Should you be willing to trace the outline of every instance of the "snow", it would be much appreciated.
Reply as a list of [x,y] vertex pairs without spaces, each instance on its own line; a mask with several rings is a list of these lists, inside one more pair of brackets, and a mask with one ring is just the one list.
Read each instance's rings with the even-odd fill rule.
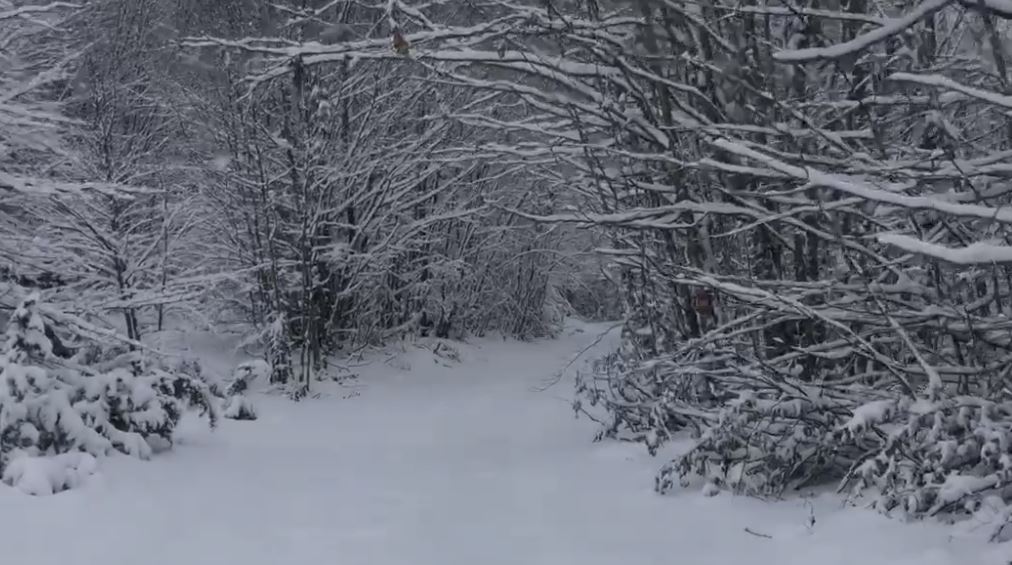
[[[275,395],[255,395],[260,417],[256,422],[225,420],[215,433],[196,423],[184,426],[174,450],[143,462],[120,456],[100,460],[100,471],[78,489],[40,499],[0,485],[0,523],[4,562],[49,565],[80,563],[167,565],[258,564],[481,565],[749,564],[760,565],[1006,565],[1012,554],[1010,545],[988,545],[974,533],[959,533],[939,523],[907,524],[864,509],[845,507],[832,493],[773,503],[692,488],[663,497],[652,492],[654,474],[665,459],[649,457],[641,446],[614,442],[591,443],[596,427],[586,419],[575,419],[571,407],[573,368],[562,381],[540,392],[576,354],[595,341],[606,326],[571,324],[560,339],[526,344],[494,338],[456,345],[459,363],[410,345],[393,355],[372,355],[373,363],[353,369],[360,376],[355,384],[320,383],[321,397],[296,404]],[[616,343],[617,330],[584,357]],[[234,367],[232,358],[211,365]]]
[[50,457],[21,456],[13,459],[4,470],[2,480],[4,484],[11,486],[26,494],[36,496],[49,495],[79,486],[97,470],[97,461],[91,454],[80,452],[72,452]]

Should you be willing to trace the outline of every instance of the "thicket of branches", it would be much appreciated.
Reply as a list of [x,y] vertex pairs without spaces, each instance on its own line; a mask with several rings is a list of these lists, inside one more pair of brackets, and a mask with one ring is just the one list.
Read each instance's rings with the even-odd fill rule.
[[1012,471],[1007,310],[1011,307],[1007,230],[1009,105],[1005,30],[1012,7],[1003,2],[824,3],[638,1],[603,4],[592,2],[500,3],[479,6],[480,19],[466,25],[437,19],[442,7],[384,3],[389,27],[371,37],[334,44],[206,41],[262,54],[274,61],[261,76],[291,76],[304,67],[409,56],[416,65],[483,94],[483,105],[455,109],[455,117],[493,132],[481,149],[493,159],[524,159],[549,188],[564,189],[569,197],[549,214],[520,210],[531,221],[601,228],[610,240],[603,250],[620,266],[627,317],[623,350],[583,385],[585,396],[609,411],[606,435],[630,435],[655,449],[680,429],[698,433],[696,447],[661,470],[659,490],[702,474],[711,483],[765,496],[833,478],[854,493],[873,491],[880,506],[917,515],[972,508],[989,497],[1007,498]]
[[[880,507],[917,515],[976,508],[987,497],[1007,498],[1012,475],[1007,314],[1010,286],[1006,223],[1008,130],[1002,6],[928,2],[909,7],[854,2],[834,6],[737,5],[644,2],[616,12],[573,16],[562,25],[574,43],[563,65],[593,64],[589,78],[567,73],[584,112],[571,112],[588,193],[595,195],[579,213],[544,219],[610,226],[616,262],[623,263],[629,316],[624,350],[584,392],[609,408],[608,435],[631,434],[655,449],[679,429],[697,431],[696,447],[664,468],[657,479],[660,491],[700,475],[715,484],[766,496],[834,478],[849,492],[873,491]],[[615,41],[589,41],[606,33]]]
[[[592,270],[574,278],[568,266],[586,260],[566,250],[587,250],[586,238],[571,230],[555,228],[512,214],[515,207],[547,214],[553,206],[545,181],[530,174],[524,160],[493,158],[473,150],[493,139],[487,130],[452,116],[461,109],[487,107],[487,95],[413,63],[382,39],[389,56],[304,64],[284,52],[301,44],[338,45],[374,35],[395,20],[388,7],[343,3],[157,0],[93,0],[77,4],[0,3],[2,150],[7,158],[0,174],[0,277],[7,312],[14,308],[25,286],[46,289],[46,299],[78,314],[112,322],[116,330],[135,342],[174,323],[240,323],[250,328],[250,341],[263,347],[275,382],[292,382],[300,394],[325,367],[328,355],[405,336],[459,337],[495,330],[523,338],[551,335],[572,307],[566,296],[590,313],[602,306],[585,288],[602,280]],[[473,10],[441,7],[438,16],[447,21],[477,18]],[[519,115],[520,110],[503,108],[504,115]]]

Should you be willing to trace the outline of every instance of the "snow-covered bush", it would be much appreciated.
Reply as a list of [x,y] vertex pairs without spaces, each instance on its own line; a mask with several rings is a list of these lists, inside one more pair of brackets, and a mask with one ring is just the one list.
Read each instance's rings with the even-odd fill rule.
[[257,420],[257,415],[255,406],[249,398],[241,394],[232,394],[226,397],[222,413],[225,418],[237,420]]
[[[34,477],[45,466],[47,476],[60,478],[64,475],[52,470],[59,466],[79,468],[77,464],[63,465],[72,459],[63,458],[61,464],[35,463],[34,458],[82,452],[99,457],[114,450],[142,458],[151,456],[151,440],[171,443],[173,431],[186,409],[196,408],[206,415],[212,427],[217,422],[217,411],[206,384],[188,375],[166,371],[142,356],[128,354],[128,366],[91,366],[62,362],[53,356],[51,344],[45,336],[45,323],[38,311],[38,297],[33,295],[17,308],[8,325],[7,338],[0,356],[0,471],[8,484],[32,483],[30,490],[40,490]],[[56,491],[60,485],[72,486],[73,480],[51,480]]]
[[696,476],[752,494],[780,494],[786,489],[836,477],[840,479],[840,488],[855,497],[871,493],[874,506],[884,511],[898,509],[911,516],[930,515],[954,511],[974,512],[987,498],[996,496],[1007,502],[1012,500],[1012,405],[968,396],[954,396],[933,400],[902,397],[898,399],[882,398],[851,405],[824,396],[786,400],[743,395],[728,404],[690,452],[663,469],[658,480],[659,490],[671,489],[676,473],[684,480]]
[[934,514],[955,510],[976,511],[987,497],[996,496],[1012,503],[1012,403],[993,401],[966,395],[954,395],[933,400],[902,398],[898,400],[878,400],[855,407],[852,416],[833,434],[837,441],[860,448],[862,455],[853,460],[844,479],[844,485],[856,493],[871,488],[881,494],[877,504],[886,510],[898,507],[911,514]]
[[[642,441],[651,452],[680,430],[696,434],[695,446],[660,469],[656,486],[660,493],[701,480],[710,488],[718,487],[758,496],[779,496],[796,488],[833,481],[855,501],[869,497],[873,506],[885,512],[898,511],[914,517],[956,512],[970,514],[985,506],[1012,503],[1012,401],[957,393],[956,387],[926,385],[911,392],[898,384],[874,387],[856,383],[834,390],[787,375],[756,372],[753,368],[732,362],[732,352],[713,347],[695,351],[696,355],[636,362],[617,352],[597,365],[595,373],[582,379],[580,392],[592,404],[604,404],[608,413],[601,435]],[[712,371],[723,375],[721,379],[706,378]]]
[[252,384],[258,380],[262,382],[269,380],[272,371],[270,365],[262,360],[252,360],[239,364],[235,369],[225,392],[225,401],[222,415],[226,418],[240,420],[255,420],[257,416],[255,406],[246,394]]

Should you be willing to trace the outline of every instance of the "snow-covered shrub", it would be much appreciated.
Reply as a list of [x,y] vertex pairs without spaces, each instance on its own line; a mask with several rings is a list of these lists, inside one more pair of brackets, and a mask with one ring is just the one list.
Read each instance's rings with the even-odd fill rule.
[[836,440],[861,447],[862,455],[853,461],[845,477],[845,485],[856,493],[869,488],[881,494],[877,504],[887,510],[898,507],[912,514],[933,514],[955,510],[976,511],[987,497],[998,496],[1006,502],[1012,501],[1012,402],[996,402],[973,396],[954,395],[933,400],[901,398],[897,401],[883,400],[867,403],[855,408],[851,417],[835,433]]
[[236,394],[227,396],[222,413],[225,418],[237,420],[257,420],[257,415],[255,406],[249,398],[241,394]]
[[[845,422],[846,408],[814,389],[796,388],[797,395],[788,396],[757,387],[743,387],[737,392],[709,390],[709,399],[701,402],[699,393],[690,401],[680,394],[669,391],[654,408],[654,414],[674,412],[681,423],[691,422],[698,434],[695,444],[689,451],[663,467],[657,478],[657,489],[664,493],[679,483],[686,487],[696,476],[704,479],[706,483],[738,492],[760,496],[779,496],[789,489],[842,477],[848,460],[858,455],[852,445],[841,440],[840,426]],[[671,419],[653,434],[660,437],[672,431]],[[682,390],[693,388],[683,385]]]
[[240,420],[255,420],[257,416],[255,406],[246,394],[253,382],[258,380],[263,381],[268,380],[272,372],[271,367],[264,360],[252,360],[239,364],[235,369],[225,392],[225,401],[222,415],[226,418]]
[[[657,432],[665,433],[669,426],[655,421],[656,413],[641,410],[640,403],[650,400],[649,388],[645,390],[637,386],[630,386],[622,380],[628,376],[629,367],[624,356],[617,351],[593,362],[591,371],[586,374],[581,373],[577,378],[577,391],[580,398],[575,405],[576,411],[587,413],[583,403],[584,399],[590,407],[603,407],[607,412],[607,417],[597,435],[596,440],[607,438],[644,442],[651,454],[655,453],[658,443]],[[678,424],[670,426],[672,430],[681,428]]]
[[79,380],[74,407],[82,416],[86,424],[106,436],[117,450],[143,458],[149,457],[152,452],[147,440],[155,438],[171,443],[173,431],[186,410],[195,408],[208,417],[212,427],[217,423],[218,414],[206,384],[187,375],[173,374],[152,366],[146,368],[142,374],[136,375],[125,369],[115,369],[106,373],[85,377]]
[[887,512],[897,508],[912,516],[976,510],[984,499],[993,495],[1012,502],[1012,405],[968,396],[954,396],[933,400],[906,397],[875,399],[873,391],[865,391],[862,403],[816,395],[805,398],[750,398],[738,400],[720,413],[718,421],[706,431],[694,449],[661,472],[660,489],[671,486],[669,476],[675,469],[683,478],[693,475],[718,476],[718,480],[751,493],[778,494],[787,488],[839,477],[841,489],[855,496],[872,494],[875,506]]
[[293,377],[293,372],[291,352],[285,313],[277,313],[268,327],[266,336],[268,356],[271,368],[270,383],[289,383]]
[[[190,375],[169,372],[139,355],[114,355],[112,359],[91,366],[59,362],[51,353],[51,345],[45,335],[45,324],[37,309],[37,296],[31,296],[17,308],[7,328],[7,338],[0,356],[0,470],[8,484],[30,482],[34,491],[39,483],[23,476],[36,476],[43,463],[20,463],[8,474],[8,467],[18,460],[82,452],[98,457],[114,450],[146,459],[152,451],[149,441],[154,440],[171,443],[173,431],[186,409],[200,409],[214,426],[218,414],[206,384]],[[106,356],[83,354],[97,361]],[[48,477],[63,476],[49,472],[56,467],[49,467]],[[55,485],[69,482],[52,479]]]
[[656,489],[662,492],[700,480],[706,484],[758,496],[779,496],[792,489],[834,481],[854,500],[868,496],[876,508],[915,517],[951,513],[973,514],[986,504],[1012,503],[1012,401],[957,393],[958,387],[926,384],[911,391],[897,383],[875,386],[850,382],[846,387],[828,388],[791,375],[762,372],[740,362],[742,355],[716,347],[690,348],[694,353],[639,362],[619,352],[598,363],[594,373],[581,379],[581,398],[608,410],[601,435],[641,441],[654,454],[659,444],[681,431],[690,431],[697,437],[692,448],[663,467],[657,477]]

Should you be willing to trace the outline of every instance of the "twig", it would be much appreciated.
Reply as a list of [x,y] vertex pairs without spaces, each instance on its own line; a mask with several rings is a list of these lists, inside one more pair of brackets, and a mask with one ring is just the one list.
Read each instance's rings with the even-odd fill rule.
[[602,333],[598,335],[594,341],[582,349],[562,368],[550,379],[544,385],[537,387],[531,387],[534,392],[544,392],[551,388],[560,382],[568,369],[588,351],[599,344],[610,332],[616,328],[621,326],[624,322],[616,322],[605,329]]
[[754,531],[747,527],[745,527],[744,530],[746,533],[759,537],[767,539],[773,539],[773,536],[766,534],[761,533]]

